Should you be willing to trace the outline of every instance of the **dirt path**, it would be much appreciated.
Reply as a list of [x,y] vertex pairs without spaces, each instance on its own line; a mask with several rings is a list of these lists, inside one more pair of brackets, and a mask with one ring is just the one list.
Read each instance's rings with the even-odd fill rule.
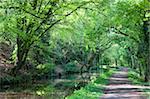
[[142,86],[132,85],[130,81],[128,79],[128,73],[127,75],[128,69],[126,68],[121,68],[114,74],[113,74],[109,80],[109,84],[105,87],[104,94],[100,99],[150,99],[150,97],[149,97],[143,94],[145,93],[140,90],[142,89],[150,89],[150,86]]

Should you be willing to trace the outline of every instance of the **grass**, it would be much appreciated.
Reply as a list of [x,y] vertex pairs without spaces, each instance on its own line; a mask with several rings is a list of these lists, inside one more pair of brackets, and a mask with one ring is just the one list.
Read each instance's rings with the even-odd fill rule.
[[74,93],[70,96],[69,96],[64,99],[99,99],[100,97],[103,93],[103,91],[101,91],[105,88],[103,86],[107,84],[108,82],[108,78],[112,75],[113,71],[114,70],[111,70],[102,74],[98,77],[96,78],[97,77],[92,77],[91,82],[84,87],[83,87],[79,90],[74,91]]
[[144,79],[142,77],[141,78],[139,74],[132,70],[131,69],[128,73],[128,79],[134,84],[135,84],[139,85],[144,83]]
[[133,84],[140,85],[145,85],[150,86],[150,82],[146,82],[144,81],[144,77],[141,77],[138,73],[133,70],[130,70],[128,73],[128,78]]
[[[150,82],[144,82],[144,78],[140,77],[140,75],[134,71],[132,70],[128,72],[128,78],[133,84],[137,85],[141,85],[141,86],[145,85],[146,86],[150,86]],[[145,94],[150,95],[150,89],[141,89],[141,91],[145,92]]]

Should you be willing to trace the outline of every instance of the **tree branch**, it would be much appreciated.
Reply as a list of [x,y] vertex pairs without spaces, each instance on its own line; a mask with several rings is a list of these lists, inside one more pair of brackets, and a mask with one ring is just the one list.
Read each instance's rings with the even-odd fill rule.
[[139,41],[135,38],[134,37],[129,35],[129,34],[124,33],[116,28],[114,27],[110,27],[116,30],[116,32],[114,32],[114,33],[123,35],[128,37],[132,39],[138,43]]
[[87,2],[77,7],[75,8],[77,9],[72,10],[72,11],[65,15],[64,14],[64,18],[62,18],[56,21],[49,26],[44,32],[39,35],[39,38],[43,35],[51,28],[56,24],[60,22],[60,21],[64,19],[68,16],[69,16],[74,12],[83,6],[91,2]]
[[26,9],[22,9],[23,11],[35,17],[41,19],[45,19],[43,18],[42,18],[30,12],[25,10]]

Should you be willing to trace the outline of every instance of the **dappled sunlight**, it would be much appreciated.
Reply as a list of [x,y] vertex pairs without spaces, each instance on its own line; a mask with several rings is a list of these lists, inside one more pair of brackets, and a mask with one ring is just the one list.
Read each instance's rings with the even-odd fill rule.
[[98,98],[107,99],[144,99],[149,98],[150,94],[150,0],[0,0],[0,99],[100,99]]
[[105,85],[104,94],[101,98],[102,99],[125,99],[123,98],[127,99],[125,98],[132,99],[147,99],[148,96],[144,93],[143,94],[143,90],[148,89],[150,90],[150,86],[149,86],[133,85],[131,81],[129,81],[128,76],[128,71],[127,71],[128,69],[126,68],[122,68],[121,66],[120,71],[118,71],[109,78],[109,83],[106,87]]

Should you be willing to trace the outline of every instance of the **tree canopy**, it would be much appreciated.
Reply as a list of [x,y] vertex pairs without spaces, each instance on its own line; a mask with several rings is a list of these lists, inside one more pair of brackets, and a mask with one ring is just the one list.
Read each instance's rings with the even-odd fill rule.
[[36,69],[35,75],[39,74],[43,75],[49,72],[54,73],[60,66],[66,72],[77,72],[90,71],[90,68],[96,66],[105,66],[106,64],[108,69],[111,66],[117,65],[128,66],[138,71],[140,75],[144,78],[146,82],[150,80],[150,45],[149,47],[150,39],[150,4],[149,0],[0,0],[0,41],[5,42],[13,48],[10,60],[14,67],[12,68],[10,73],[15,76],[20,74],[24,68],[27,73],[32,73],[31,68]]

